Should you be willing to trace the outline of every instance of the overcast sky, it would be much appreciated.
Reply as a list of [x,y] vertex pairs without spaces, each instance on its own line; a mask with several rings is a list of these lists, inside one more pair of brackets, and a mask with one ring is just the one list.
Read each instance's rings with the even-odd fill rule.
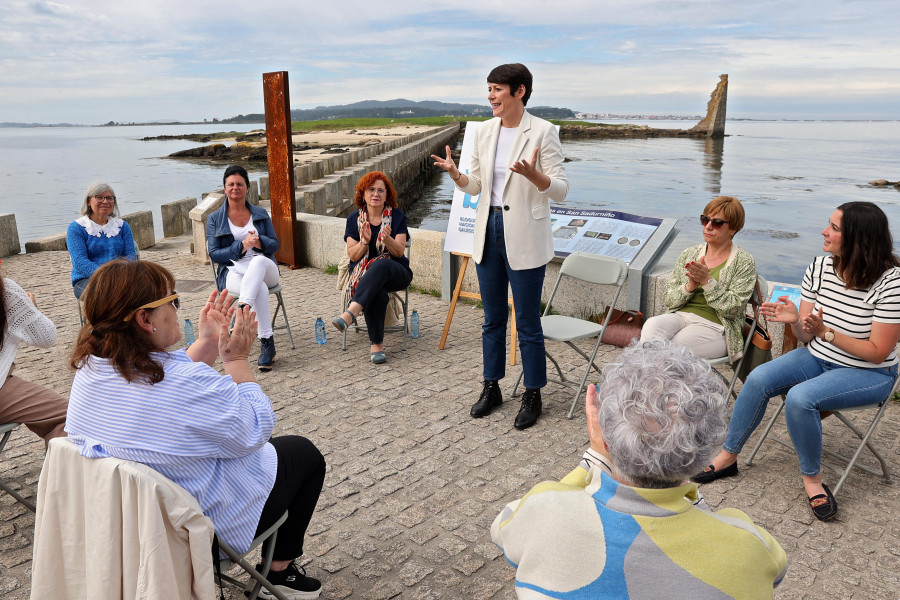
[[900,119],[900,61],[895,0],[741,0],[617,0],[457,0],[453,2],[326,0],[311,1],[155,0],[112,2],[108,0],[5,0],[0,15],[0,121],[97,124],[109,121],[202,120],[263,111],[262,72],[288,70],[292,108],[400,98],[486,104],[486,75],[496,64],[524,62],[536,76],[531,106],[551,105],[592,112],[702,115],[720,73],[729,73],[728,117]]

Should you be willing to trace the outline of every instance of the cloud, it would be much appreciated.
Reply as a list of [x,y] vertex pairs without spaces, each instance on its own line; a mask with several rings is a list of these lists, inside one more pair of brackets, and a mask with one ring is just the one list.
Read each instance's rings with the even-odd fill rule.
[[[741,106],[796,110],[804,97],[827,95],[854,114],[900,106],[900,54],[890,18],[893,4],[885,1],[800,0],[792,3],[695,0],[637,0],[629,3],[587,0],[522,0],[514,6],[495,0],[459,0],[451,8],[435,10],[430,5],[406,0],[377,5],[367,1],[305,3],[295,6],[269,0],[257,0],[252,6],[232,0],[160,1],[144,3],[112,3],[97,0],[41,1],[10,0],[0,24],[0,114],[8,121],[74,122],[137,121],[164,118],[191,120],[262,111],[261,74],[282,69],[290,72],[292,105],[297,108],[353,102],[366,98],[484,102],[486,72],[500,62],[525,62],[536,76],[534,103],[598,112],[701,113],[720,73],[730,73],[729,114],[737,117]],[[886,111],[900,119],[900,108]]]

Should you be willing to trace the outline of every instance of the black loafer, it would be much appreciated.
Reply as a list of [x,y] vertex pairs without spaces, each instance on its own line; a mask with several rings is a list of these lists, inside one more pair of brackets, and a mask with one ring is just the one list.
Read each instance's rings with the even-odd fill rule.
[[709,483],[721,478],[734,476],[738,474],[738,470],[737,461],[731,465],[717,471],[712,464],[702,472],[692,477],[691,480],[696,483],[701,484]]
[[816,518],[822,521],[828,521],[835,516],[837,512],[837,503],[832,493],[826,484],[822,484],[826,493],[817,495],[809,498],[810,507]]

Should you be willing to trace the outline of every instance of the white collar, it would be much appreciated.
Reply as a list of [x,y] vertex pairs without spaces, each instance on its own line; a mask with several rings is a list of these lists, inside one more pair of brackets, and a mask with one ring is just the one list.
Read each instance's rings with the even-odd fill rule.
[[103,225],[98,224],[92,220],[86,215],[76,219],[75,222],[85,228],[88,235],[99,237],[104,234],[109,238],[117,236],[121,229],[124,222],[121,218],[109,217],[107,223]]

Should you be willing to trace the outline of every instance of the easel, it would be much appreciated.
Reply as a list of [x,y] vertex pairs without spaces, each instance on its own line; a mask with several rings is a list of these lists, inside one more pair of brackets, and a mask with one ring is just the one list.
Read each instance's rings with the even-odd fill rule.
[[[468,299],[481,300],[480,294],[462,291],[461,289],[471,254],[451,252],[451,256],[457,256],[462,257],[462,261],[452,296],[448,313],[439,345],[440,350],[444,349],[450,327],[457,303],[460,297]],[[514,301],[510,298],[509,303],[512,307],[511,315],[510,348],[510,365],[516,365],[516,359],[517,333],[515,315]]]

